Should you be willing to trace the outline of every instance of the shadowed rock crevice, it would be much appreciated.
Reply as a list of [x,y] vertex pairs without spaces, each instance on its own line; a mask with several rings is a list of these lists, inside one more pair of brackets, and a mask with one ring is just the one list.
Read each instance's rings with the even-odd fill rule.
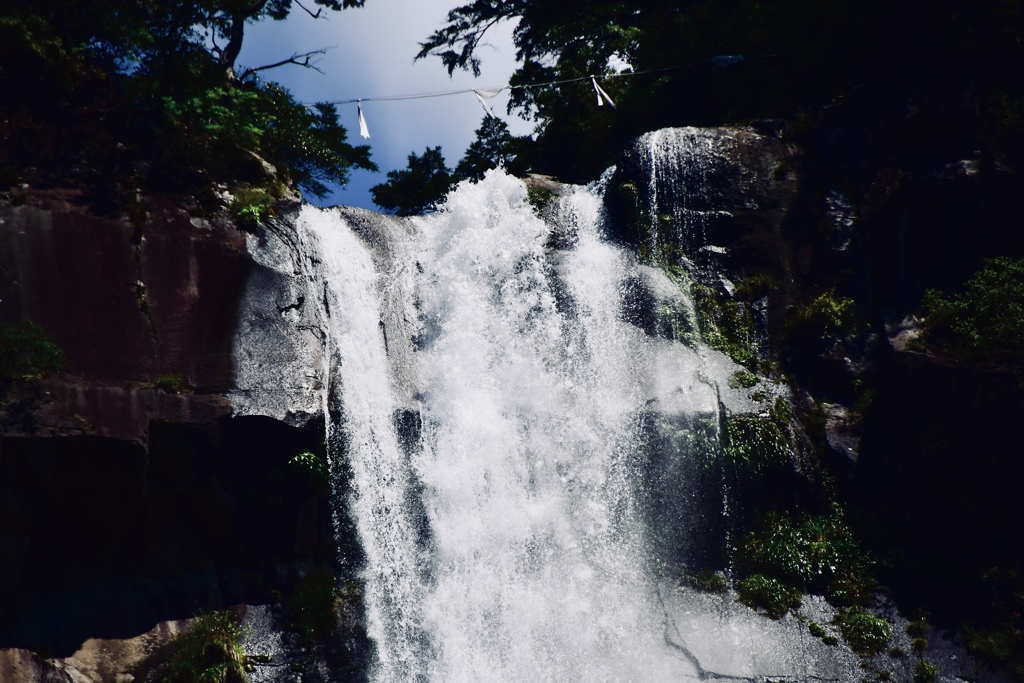
[[146,445],[104,437],[3,437],[0,488],[6,543],[0,597],[4,618],[0,647],[19,646],[66,657],[75,651],[87,637],[124,638],[146,631],[157,622],[187,617],[200,609],[215,609],[234,604],[270,602],[295,586],[298,562],[314,560],[333,564],[338,543],[347,554],[355,552],[352,539],[334,538],[326,490],[291,460],[304,451],[323,459],[322,422],[300,429],[263,417],[239,417],[199,425],[153,422]]

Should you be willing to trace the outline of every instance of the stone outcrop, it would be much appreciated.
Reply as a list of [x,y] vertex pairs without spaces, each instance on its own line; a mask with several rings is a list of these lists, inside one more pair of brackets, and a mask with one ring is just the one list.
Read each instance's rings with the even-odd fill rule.
[[150,660],[164,650],[171,640],[186,627],[187,621],[161,622],[145,633],[131,638],[110,640],[90,638],[72,655],[57,659],[46,659],[28,650],[18,649],[0,650],[0,680],[22,683],[42,681],[72,681],[76,683],[130,683],[143,680]]
[[[321,344],[314,305],[304,306],[303,255],[290,232],[273,223],[247,235],[228,220],[186,211],[182,198],[147,197],[122,216],[98,216],[80,193],[28,189],[0,204],[0,322],[35,321],[69,359],[64,371],[36,383],[41,397],[30,421],[6,427],[0,444],[0,647],[14,645],[68,657],[89,637],[123,638],[147,631],[155,623],[230,604],[266,601],[298,580],[282,568],[309,558],[332,561],[336,550],[326,489],[288,461],[305,450],[324,457]],[[253,362],[273,369],[256,375],[246,371]]]
[[[1010,632],[1020,624],[1013,584],[1024,566],[1024,519],[1014,493],[1024,482],[1013,431],[1024,402],[1020,368],[1012,363],[957,362],[911,342],[921,330],[922,297],[928,288],[956,292],[988,257],[1024,257],[1016,199],[1024,189],[1020,175],[988,148],[971,87],[953,77],[869,86],[789,127],[771,122],[743,128],[677,129],[650,133],[623,151],[608,194],[616,238],[635,247],[643,259],[679,269],[712,294],[716,306],[752,312],[759,370],[786,380],[793,390],[793,407],[802,424],[805,472],[827,471],[868,549],[885,562],[878,574],[903,609],[926,608],[944,627],[957,628],[965,621]],[[742,494],[730,514],[741,516],[743,507],[813,510],[819,502],[804,494],[796,506],[776,482],[761,481],[752,496]],[[844,329],[807,325],[815,299],[823,296],[825,304],[849,306]],[[687,145],[687,159],[671,149]]]

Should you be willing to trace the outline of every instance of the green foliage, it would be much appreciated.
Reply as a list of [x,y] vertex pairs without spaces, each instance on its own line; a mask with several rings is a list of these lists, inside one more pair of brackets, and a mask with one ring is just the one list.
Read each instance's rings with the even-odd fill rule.
[[808,630],[811,635],[822,640],[822,642],[833,647],[838,644],[838,639],[833,635],[827,632],[825,628],[816,622],[811,621],[808,625]]
[[[1024,62],[1020,2],[892,3],[884,0],[760,1],[693,0],[683,3],[658,0],[565,0],[556,4],[539,0],[467,0],[449,13],[445,24],[422,43],[418,58],[436,55],[446,68],[478,71],[489,28],[507,21],[513,27],[519,67],[512,79],[513,85],[531,85],[566,79],[581,79],[558,87],[514,89],[512,106],[538,122],[538,143],[530,153],[535,167],[573,182],[588,180],[612,163],[621,144],[639,133],[671,125],[707,125],[789,116],[800,109],[824,104],[858,84],[920,73],[923,68],[962,69],[982,82],[998,85],[991,102],[1006,102],[993,119],[998,128],[1021,139],[1017,122],[1022,89],[1018,65]],[[607,74],[612,57],[619,57],[635,72],[657,72],[630,78],[606,78],[602,84],[618,104],[616,110],[595,105],[587,74]],[[708,60],[722,54],[771,57],[749,59],[723,69]]]
[[849,298],[836,296],[834,290],[830,290],[820,295],[804,308],[796,312],[788,322],[788,331],[790,336],[799,340],[815,341],[825,337],[840,337],[848,335],[856,331],[856,321],[854,315],[855,302]]
[[[697,312],[688,298],[681,297],[675,300],[663,300],[658,302],[654,313],[657,335],[666,338],[679,342],[695,350],[701,343]],[[661,264],[662,270],[681,291],[688,291],[690,287],[690,277],[683,267]]]
[[934,345],[958,359],[969,360],[1024,360],[1024,259],[1012,259],[1000,257],[985,261],[984,265],[966,284],[962,292],[947,297],[932,289],[926,293],[923,303],[926,319],[921,341]]
[[467,149],[463,157],[455,167],[454,176],[460,180],[481,180],[486,171],[501,166],[513,174],[522,174],[526,170],[515,160],[529,140],[529,137],[518,137],[511,135],[505,122],[498,118],[485,116],[480,126],[475,132],[476,138]]
[[695,589],[706,593],[723,594],[728,591],[728,584],[725,578],[722,574],[709,570],[705,570],[697,574],[684,574],[680,579],[680,585],[685,585]]
[[777,396],[770,411],[770,416],[775,422],[781,426],[788,425],[793,419],[792,409],[789,402],[781,396]]
[[838,612],[834,618],[834,622],[839,629],[844,639],[856,653],[866,656],[876,654],[883,651],[887,648],[892,635],[889,623],[884,619],[865,612],[863,609],[857,607]]
[[777,579],[759,574],[754,574],[740,581],[737,587],[740,602],[752,608],[764,610],[768,616],[774,619],[778,619],[785,615],[789,610],[798,608],[802,603],[801,594],[799,590],[789,587]]
[[736,362],[749,368],[754,368],[758,361],[754,348],[754,324],[748,304],[725,297],[706,285],[694,283],[691,288],[701,335],[706,344],[726,354]]
[[681,425],[661,425],[664,435],[674,452],[688,454],[706,471],[715,467],[721,452],[719,441],[720,422],[715,416],[697,415],[691,417]]
[[914,683],[935,683],[938,673],[938,669],[937,665],[931,664],[923,659],[919,659],[915,666],[914,675]]
[[926,636],[930,626],[926,615],[921,614],[907,624],[906,629],[907,634],[916,638],[922,638]]
[[455,182],[455,177],[446,165],[440,146],[426,149],[421,156],[410,152],[407,169],[391,171],[387,173],[388,182],[372,187],[370,191],[376,205],[400,216],[408,216],[422,214],[432,210],[445,196]]
[[67,360],[62,350],[49,340],[40,326],[27,319],[13,325],[0,323],[0,433],[13,433],[32,434],[37,428],[36,413],[48,399],[40,380],[51,374],[59,372],[66,366]]
[[247,187],[238,189],[234,194],[234,201],[231,207],[231,214],[239,224],[245,226],[255,226],[273,215],[273,206],[275,199],[271,193],[261,187]]
[[796,519],[776,513],[767,514],[759,529],[746,536],[740,560],[745,571],[765,573],[777,577],[807,592],[824,593],[833,602],[846,605],[866,604],[874,585],[871,573],[873,562],[860,548],[849,527],[845,524],[840,508],[834,505],[829,515],[808,516]]
[[541,214],[550,203],[554,196],[554,192],[544,188],[530,187],[527,192],[528,201],[537,213]]
[[776,278],[770,275],[762,273],[757,273],[741,279],[737,284],[734,294],[735,298],[742,301],[756,301],[766,296],[779,288],[779,284]]
[[43,329],[38,324],[26,319],[14,325],[0,324],[0,383],[36,379],[58,372],[65,367],[67,360],[62,350],[47,338]]
[[792,447],[782,427],[775,420],[753,414],[732,415],[725,419],[722,440],[722,448],[727,461],[737,468],[751,472],[763,472],[774,467],[780,467],[788,461]]
[[154,381],[156,388],[169,393],[179,394],[180,393],[189,393],[190,389],[186,382],[184,377],[180,374],[163,374],[156,377]]
[[735,389],[744,388],[751,388],[757,384],[760,381],[757,375],[749,372],[742,371],[738,371],[729,378],[728,383],[730,387]]
[[[251,3],[154,0],[144,3],[106,3],[99,0],[83,0],[64,6],[20,0],[10,0],[0,23],[0,87],[9,94],[0,105],[5,125],[0,131],[0,163],[13,169],[30,167],[64,175],[74,173],[116,187],[137,183],[195,190],[208,187],[211,181],[265,182],[269,163],[281,182],[291,182],[318,196],[327,192],[325,182],[344,183],[351,166],[374,169],[367,147],[348,146],[333,106],[321,104],[310,108],[298,103],[278,84],[257,82],[258,67],[235,75],[234,66],[247,22],[287,17],[293,0],[262,0]],[[362,6],[362,0],[314,0],[325,9]]]
[[211,612],[198,615],[186,631],[175,638],[171,645],[173,653],[166,663],[166,673],[163,679],[164,683],[244,683],[248,678],[250,667],[241,645],[244,635],[244,631],[237,617],[229,612]]
[[976,623],[965,624],[962,633],[966,645],[972,653],[995,660],[1012,672],[1020,679],[1024,679],[1024,574],[1017,570],[994,567],[984,572],[981,578],[983,600],[988,606],[987,613],[976,619]]
[[1012,628],[999,627],[977,630],[971,627],[966,627],[962,632],[966,646],[970,652],[998,661],[1019,677],[1024,677],[1024,631]]
[[326,484],[328,480],[328,464],[326,460],[309,451],[298,454],[291,458],[288,463],[290,467],[301,472],[313,482],[321,484]]
[[290,93],[275,83],[222,83],[185,98],[163,97],[163,107],[166,117],[166,135],[171,139],[178,137],[183,148],[174,162],[202,168],[216,179],[246,180],[265,184],[275,171],[264,168],[264,159],[305,190],[317,196],[323,196],[328,192],[327,181],[342,185],[347,182],[350,166],[375,170],[366,146],[353,147],[346,142],[346,130],[337,122],[337,113],[334,105],[320,104],[310,108],[296,102]]
[[[792,446],[789,435],[789,424],[791,417],[788,403],[781,397],[777,397],[775,403],[766,416],[752,413],[726,416],[721,422],[721,434],[712,423],[693,425],[702,429],[691,434],[688,452],[694,455],[705,468],[710,468],[715,464],[719,455],[724,456],[724,461],[733,472],[743,475],[763,475],[773,471],[783,471],[791,460]],[[711,441],[710,447],[703,444],[707,440]]]

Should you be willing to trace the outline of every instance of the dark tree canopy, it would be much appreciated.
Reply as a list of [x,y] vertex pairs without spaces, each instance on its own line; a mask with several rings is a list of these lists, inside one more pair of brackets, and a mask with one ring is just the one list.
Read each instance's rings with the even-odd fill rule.
[[422,214],[432,210],[438,202],[442,200],[456,180],[445,162],[440,146],[432,148],[427,147],[421,156],[410,152],[407,168],[388,172],[387,182],[371,187],[371,194],[376,205],[400,216],[408,216]]
[[[246,24],[264,19],[283,19],[296,7],[318,17],[324,11],[363,6],[364,0],[151,0],[144,2],[110,2],[87,0],[59,4],[9,0],[0,19],[0,114],[6,125],[0,130],[0,171],[8,179],[29,168],[63,177],[75,176],[94,183],[123,186],[138,184],[177,188],[207,185],[212,181],[267,182],[263,160],[275,166],[280,178],[319,196],[327,191],[326,182],[344,184],[352,167],[375,169],[366,146],[351,146],[332,106],[304,107],[279,85],[258,79],[271,65],[255,65],[236,75],[235,68]],[[277,65],[312,66],[309,55],[291,55]]]
[[[788,118],[823,105],[860,84],[918,77],[924,73],[967,73],[975,81],[981,106],[992,106],[991,122],[1024,120],[1024,16],[1020,0],[999,1],[951,0],[569,0],[555,3],[538,0],[473,0],[449,12],[446,24],[423,41],[418,57],[438,56],[449,72],[462,68],[477,73],[488,30],[502,21],[517,21],[513,34],[519,67],[510,83],[527,87],[564,79],[582,79],[559,87],[514,88],[510,108],[538,121],[538,143],[530,153],[531,166],[576,182],[587,179],[614,161],[614,152],[626,141],[648,130],[673,125],[716,125],[768,118]],[[602,84],[619,107],[596,107],[588,75],[611,74],[613,62],[639,75],[605,79]],[[741,55],[747,58],[729,66],[711,59],[721,55]]]
[[525,172],[515,161],[526,143],[526,139],[513,136],[508,130],[508,126],[503,120],[486,115],[476,132],[476,139],[467,150],[455,168],[454,175],[460,180],[464,179],[481,180],[486,171],[501,166],[514,174]]
[[377,206],[404,216],[420,214],[433,209],[457,182],[464,180],[480,180],[488,170],[501,166],[511,173],[521,175],[527,170],[520,160],[522,152],[530,141],[529,138],[512,136],[505,121],[486,115],[476,133],[476,139],[469,147],[453,171],[446,166],[440,147],[427,148],[423,155],[409,154],[407,169],[388,172],[386,182],[371,188],[371,193]]

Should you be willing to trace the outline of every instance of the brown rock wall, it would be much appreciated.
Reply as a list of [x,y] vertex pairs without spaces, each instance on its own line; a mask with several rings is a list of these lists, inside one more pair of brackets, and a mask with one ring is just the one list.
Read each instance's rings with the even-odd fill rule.
[[[46,381],[50,401],[39,415],[39,428],[64,433],[85,433],[144,440],[149,419],[204,423],[231,411],[221,395],[232,387],[233,345],[239,307],[253,263],[246,251],[245,236],[229,223],[195,218],[166,198],[158,198],[129,217],[94,216],[75,194],[31,193],[22,205],[0,202],[0,321],[11,323],[27,317],[40,325],[69,358],[66,372]],[[186,387],[189,393],[171,394],[154,388],[159,379]]]

